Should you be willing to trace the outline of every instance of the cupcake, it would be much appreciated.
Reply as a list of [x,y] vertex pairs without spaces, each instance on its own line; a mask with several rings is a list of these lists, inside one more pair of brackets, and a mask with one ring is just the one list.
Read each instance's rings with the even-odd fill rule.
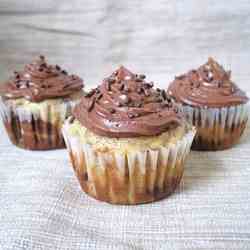
[[0,113],[7,132],[12,143],[22,148],[33,150],[45,150],[65,147],[64,141],[61,132],[61,127],[66,118],[70,117],[72,108],[78,103],[82,94],[83,81],[77,76],[73,75],[69,75],[66,71],[61,69],[58,65],[54,66],[46,64],[44,56],[40,56],[37,60],[32,63],[25,66],[23,71],[14,73],[13,77],[4,83],[0,85]]
[[248,118],[247,104],[248,98],[244,92],[237,87],[231,79],[231,71],[225,71],[222,66],[217,63],[214,59],[209,58],[207,63],[201,66],[196,70],[192,70],[185,74],[179,76],[170,84],[167,93],[174,98],[176,102],[180,104],[188,121],[196,127],[197,131],[192,147],[192,149],[199,150],[221,150],[229,148],[237,142],[245,129]]
[[167,196],[175,190],[182,178],[184,162],[189,152],[194,135],[194,129],[184,121],[182,114],[167,96],[165,90],[153,89],[153,82],[145,82],[145,75],[134,74],[123,67],[121,67],[109,77],[103,80],[101,85],[87,93],[73,111],[73,116],[66,121],[63,127],[63,133],[75,173],[83,190],[91,196],[99,200],[115,204],[135,204],[151,202]]

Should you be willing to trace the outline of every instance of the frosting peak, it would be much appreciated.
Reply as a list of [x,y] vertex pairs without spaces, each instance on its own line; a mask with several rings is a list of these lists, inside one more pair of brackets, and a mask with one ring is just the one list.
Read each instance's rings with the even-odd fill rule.
[[240,104],[245,103],[249,100],[248,99],[245,93],[237,87],[231,79],[231,71],[225,71],[223,67],[210,57],[207,62],[196,70],[192,70],[185,74],[176,77],[174,81],[170,85],[168,89],[168,94],[175,98],[177,102],[180,102],[188,105],[195,106],[220,107]]
[[49,65],[46,61],[44,56],[40,56],[38,59],[29,64],[25,66],[23,71],[19,72],[14,72],[14,76],[12,77],[6,82],[0,86],[0,95],[10,99],[25,98],[31,101],[35,102],[39,102],[46,99],[50,98],[54,98],[67,96],[73,93],[82,89],[83,85],[83,81],[79,77],[74,75],[70,75],[64,70],[62,70],[60,66],[56,65]]
[[166,94],[165,90],[155,89],[153,87],[153,83],[144,81],[145,75],[134,74],[124,67],[122,66],[109,77],[104,79],[101,85],[85,94],[80,103],[73,112],[75,117],[80,121],[82,125],[99,135],[110,137],[125,137],[151,136],[161,134],[170,128],[178,126],[181,122],[182,116]]
[[135,75],[123,66],[121,66],[118,70],[113,73],[112,75],[117,77],[117,79],[122,80],[129,80],[130,78],[132,79]]

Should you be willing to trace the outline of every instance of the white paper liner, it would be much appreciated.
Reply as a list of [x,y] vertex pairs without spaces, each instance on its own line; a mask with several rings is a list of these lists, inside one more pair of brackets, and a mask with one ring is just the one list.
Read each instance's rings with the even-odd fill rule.
[[72,136],[68,131],[68,125],[67,121],[63,127],[63,133],[67,148],[70,154],[73,167],[83,190],[96,199],[116,204],[136,204],[149,202],[160,199],[168,195],[174,191],[180,182],[183,172],[185,159],[189,152],[195,132],[191,130],[180,140],[175,144],[170,144],[167,146],[152,150],[151,149],[140,151],[131,152],[124,154],[110,151],[108,152],[101,152],[95,151],[91,145],[82,143],[80,139],[76,136]]
[[19,106],[15,106],[15,100],[8,100],[4,101],[2,97],[0,97],[0,114],[3,120],[4,121],[11,122],[12,116],[13,113],[18,116],[20,121],[26,121],[31,122],[32,118],[36,119],[40,119],[44,121],[45,122],[49,122],[53,123],[53,119],[54,119],[53,115],[56,113],[59,114],[57,119],[63,122],[71,115],[71,111],[74,106],[78,103],[79,103],[79,99],[73,100],[67,100],[66,98],[64,102],[58,103],[55,105],[49,103],[49,101],[47,105],[43,105],[42,104],[41,109],[37,110],[34,112],[33,111],[26,108],[21,105]]
[[220,108],[204,108],[192,107],[187,105],[183,105],[182,109],[189,123],[196,127],[197,131],[193,144],[196,149],[210,149],[214,150],[219,149],[224,149],[229,147],[233,145],[239,138],[243,132],[247,122],[248,118],[248,104],[242,104],[242,105]]
[[[64,141],[61,132],[61,128],[64,121],[69,117],[74,106],[79,102],[79,98],[73,100],[67,99],[62,99],[63,101],[54,105],[49,102],[43,105],[34,111],[33,111],[22,106],[23,105],[17,106],[15,104],[15,100],[5,100],[0,96],[0,115],[2,119],[8,133],[10,139],[14,144],[24,148],[33,149],[46,149],[59,148],[64,147]],[[41,121],[43,122],[41,125]]]

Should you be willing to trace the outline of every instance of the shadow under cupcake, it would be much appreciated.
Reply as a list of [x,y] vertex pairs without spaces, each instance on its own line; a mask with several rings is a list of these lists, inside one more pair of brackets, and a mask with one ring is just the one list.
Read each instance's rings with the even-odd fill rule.
[[248,119],[248,105],[247,107],[248,98],[244,92],[237,87],[231,79],[231,71],[225,71],[214,59],[209,58],[207,63],[201,66],[196,70],[192,70],[185,74],[178,76],[170,85],[168,89],[168,93],[181,107],[188,121],[196,127],[197,131],[194,141],[192,145],[192,149],[197,150],[222,150],[232,147],[239,139],[243,133]]
[[167,196],[175,190],[181,180],[184,168],[184,163],[189,151],[195,132],[194,128],[185,122],[182,115],[163,90],[153,88],[153,82],[147,83],[144,75],[133,74],[122,66],[96,88],[85,94],[80,103],[75,108],[73,113],[74,117],[68,118],[63,127],[63,133],[75,173],[83,190],[88,194],[96,199],[115,204],[137,204],[155,201]]
[[61,69],[58,65],[54,66],[46,64],[44,56],[40,56],[37,60],[30,64],[26,65],[23,71],[19,72],[14,72],[14,76],[4,83],[0,85],[0,114],[11,142],[19,147],[32,150],[43,150],[61,148],[65,147],[64,141],[61,132],[62,123],[71,115],[72,108],[78,103],[82,93],[83,81],[77,76],[73,75],[69,75],[66,71]]

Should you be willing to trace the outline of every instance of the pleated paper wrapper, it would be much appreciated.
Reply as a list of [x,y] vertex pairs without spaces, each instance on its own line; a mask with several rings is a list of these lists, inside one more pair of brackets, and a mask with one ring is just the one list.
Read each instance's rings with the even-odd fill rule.
[[192,149],[201,150],[219,150],[226,149],[232,147],[236,143],[237,143],[243,133],[247,123],[248,117],[248,104],[242,104],[242,105],[220,108],[200,108],[192,107],[187,105],[183,105],[182,108],[183,112],[184,112],[189,123],[196,127],[197,131],[192,147]]
[[164,198],[173,192],[180,182],[183,174],[185,160],[190,150],[195,131],[191,130],[180,140],[174,144],[170,144],[167,146],[152,150],[151,149],[126,153],[119,153],[109,150],[102,152],[95,149],[89,144],[82,143],[80,137],[69,134],[69,125],[67,121],[63,127],[63,133],[67,148],[69,152],[73,167],[82,189],[91,196],[99,200],[115,204],[137,204],[150,202]]
[[65,120],[71,115],[72,108],[79,102],[79,99],[72,100],[68,99],[64,99],[59,103],[55,104],[48,102],[44,105],[44,103],[35,112],[26,108],[21,105],[19,106],[15,106],[15,100],[6,100],[0,97],[0,113],[7,132],[10,140],[13,144],[22,148],[33,150],[43,150],[59,148],[64,148],[65,145],[61,131],[62,125]]

